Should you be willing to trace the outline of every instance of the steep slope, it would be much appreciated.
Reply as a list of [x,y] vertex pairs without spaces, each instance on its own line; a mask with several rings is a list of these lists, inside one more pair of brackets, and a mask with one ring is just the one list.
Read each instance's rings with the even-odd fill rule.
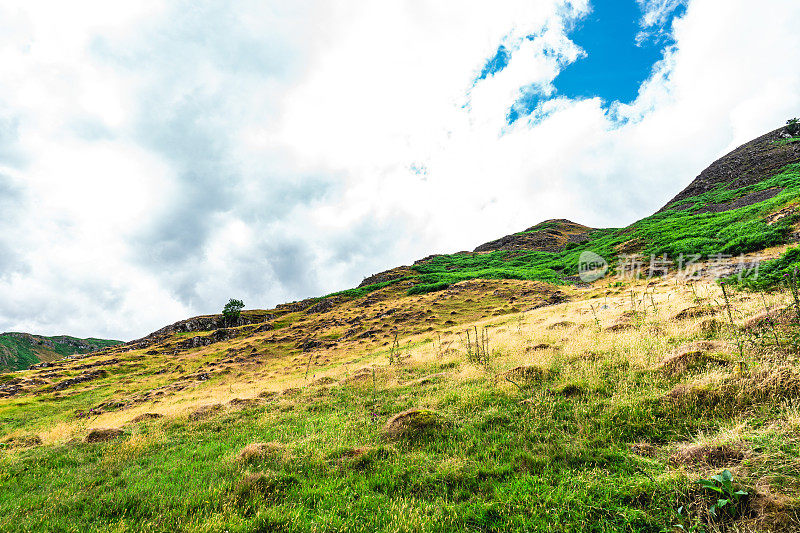
[[89,353],[119,344],[122,341],[107,340],[91,338],[83,339],[67,336],[60,336],[48,337],[23,333],[11,332],[0,334],[0,372],[26,369],[30,366],[38,363],[52,361],[69,355]]
[[684,200],[705,194],[719,188],[733,190],[757,184],[767,177],[777,174],[786,166],[800,161],[800,138],[794,139],[786,132],[786,128],[782,127],[761,136],[739,147],[716,161],[704,170],[688,186],[665,205],[660,211],[681,205]]

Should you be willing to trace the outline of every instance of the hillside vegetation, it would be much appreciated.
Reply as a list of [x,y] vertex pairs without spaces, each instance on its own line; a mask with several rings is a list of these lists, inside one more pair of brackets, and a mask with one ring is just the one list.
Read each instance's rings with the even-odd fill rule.
[[67,336],[46,337],[24,333],[2,333],[0,337],[0,371],[10,371],[26,369],[32,365],[45,361],[51,361],[75,354],[84,354],[122,343],[121,341],[106,340],[93,338],[83,339]]
[[[594,229],[564,220],[549,221],[478,247],[477,251],[435,256],[368,277],[360,287],[267,310],[244,311],[233,325],[214,315],[188,319],[121,346],[0,375],[0,531],[342,531],[800,531],[800,291],[796,274],[800,143],[785,142],[778,129],[720,159],[659,212],[624,229]],[[665,257],[701,254],[691,278],[675,272],[616,272],[616,257],[635,253]],[[611,267],[607,277],[586,283],[577,278],[579,257],[586,250],[602,255]]]

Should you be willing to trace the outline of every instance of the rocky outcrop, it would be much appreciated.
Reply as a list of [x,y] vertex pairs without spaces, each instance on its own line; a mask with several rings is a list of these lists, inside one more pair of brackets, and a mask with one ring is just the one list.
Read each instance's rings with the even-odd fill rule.
[[105,370],[101,369],[98,370],[87,372],[73,378],[69,378],[59,382],[52,386],[47,390],[50,392],[54,392],[63,390],[77,384],[83,383],[107,376],[108,372]]
[[223,319],[222,315],[213,315],[199,316],[180,321],[160,329],[142,338],[125,343],[131,349],[136,349],[145,348],[157,343],[177,333],[183,333],[209,331],[252,324],[262,323],[275,317],[274,314],[260,312],[256,313],[241,314],[235,324],[228,323]]
[[565,219],[548,220],[519,233],[506,236],[496,240],[485,243],[475,248],[474,252],[487,252],[500,250],[511,251],[534,251],[557,252],[561,251],[570,243],[579,243],[588,239],[588,234],[594,229]]
[[777,173],[788,164],[800,162],[800,143],[781,143],[786,128],[781,127],[741,146],[714,162],[697,176],[694,181],[659,210],[660,212],[672,207],[676,202],[708,192],[721,185],[728,189],[734,189],[755,184]]
[[215,330],[211,334],[192,337],[176,343],[175,347],[179,349],[189,349],[207,346],[219,342],[234,338],[240,333],[237,330],[224,328]]

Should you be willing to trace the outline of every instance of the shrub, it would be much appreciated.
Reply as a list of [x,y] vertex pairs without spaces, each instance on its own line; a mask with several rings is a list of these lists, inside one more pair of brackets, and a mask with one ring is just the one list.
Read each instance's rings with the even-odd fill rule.
[[446,289],[450,286],[450,283],[444,282],[434,283],[422,284],[416,285],[408,289],[407,294],[411,295],[426,294],[424,293],[434,292]]
[[760,290],[776,288],[782,284],[787,282],[793,271],[800,266],[800,247],[795,247],[789,249],[779,258],[762,263],[759,267],[758,272],[753,271],[739,282],[734,278],[729,279],[728,282],[739,285],[744,288],[752,290]]
[[800,135],[800,119],[796,118],[791,119],[787,120],[786,130],[790,135],[795,136]]
[[228,303],[224,307],[222,313],[226,325],[231,325],[236,324],[239,318],[241,311],[244,307],[243,301],[235,299],[230,299]]

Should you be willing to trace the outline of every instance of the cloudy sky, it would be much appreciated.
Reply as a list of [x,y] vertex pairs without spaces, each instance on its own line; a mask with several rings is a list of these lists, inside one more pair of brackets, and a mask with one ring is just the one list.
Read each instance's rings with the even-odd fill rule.
[[660,207],[715,158],[800,113],[800,4],[795,0],[507,0],[446,2],[435,0],[340,1],[75,1],[0,0],[0,330],[131,339],[185,317],[219,311],[230,296],[242,299],[252,309],[353,287],[369,274],[433,253],[463,250],[550,218],[568,218],[594,227],[624,226]]

